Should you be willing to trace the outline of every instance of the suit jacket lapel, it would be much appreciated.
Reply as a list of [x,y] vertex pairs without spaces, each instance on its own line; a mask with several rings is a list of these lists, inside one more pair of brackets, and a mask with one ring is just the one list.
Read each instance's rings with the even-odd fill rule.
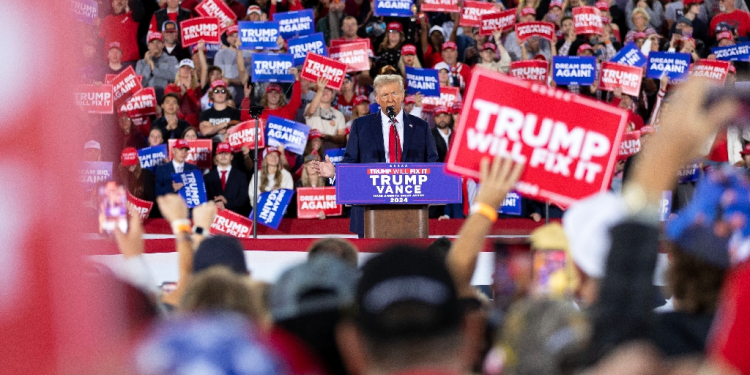
[[[408,114],[404,112],[403,116],[404,122],[403,130],[404,134],[403,144],[403,148],[402,152],[403,152],[402,162],[406,162],[409,155],[409,147],[412,143],[411,141],[413,138],[415,129],[409,118]],[[404,109],[401,110],[404,111]]]
[[[374,116],[372,123],[373,140],[381,140],[376,142],[377,155],[379,162],[386,162],[384,145],[385,137],[383,133],[381,116],[379,111]],[[360,140],[365,142],[368,140]]]

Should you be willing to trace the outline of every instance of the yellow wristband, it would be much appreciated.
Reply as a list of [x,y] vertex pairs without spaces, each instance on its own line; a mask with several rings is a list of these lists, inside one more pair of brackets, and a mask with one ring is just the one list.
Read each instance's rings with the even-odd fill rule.
[[175,235],[182,232],[192,233],[192,228],[190,220],[186,219],[179,219],[172,222],[171,221],[171,226]]
[[495,209],[488,205],[484,203],[473,203],[470,209],[470,214],[478,213],[484,216],[492,222],[495,223],[498,217],[498,214]]

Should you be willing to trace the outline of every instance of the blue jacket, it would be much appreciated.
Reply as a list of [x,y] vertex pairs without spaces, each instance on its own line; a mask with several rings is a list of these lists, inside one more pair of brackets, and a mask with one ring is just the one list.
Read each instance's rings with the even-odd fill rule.
[[[157,197],[163,195],[177,192],[173,190],[172,183],[172,174],[175,173],[174,167],[172,161],[170,162],[156,167],[155,172],[155,193]],[[196,166],[188,163],[184,163],[183,172],[188,172],[200,169]]]
[[[383,133],[380,112],[354,119],[351,129],[350,136],[342,163],[385,163],[384,135]],[[438,162],[438,156],[435,142],[428,123],[417,117],[404,113],[403,155],[402,162],[408,163]],[[364,234],[364,208],[360,206],[353,206],[351,214],[350,231],[356,233],[362,238]]]

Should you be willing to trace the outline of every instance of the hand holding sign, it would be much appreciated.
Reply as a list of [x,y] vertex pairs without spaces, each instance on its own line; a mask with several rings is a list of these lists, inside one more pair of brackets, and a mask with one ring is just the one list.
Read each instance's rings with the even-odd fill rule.
[[486,204],[495,209],[499,208],[508,193],[518,181],[524,169],[525,164],[521,162],[515,162],[509,158],[503,158],[497,155],[490,166],[490,157],[484,157],[480,163],[480,186],[474,202]]

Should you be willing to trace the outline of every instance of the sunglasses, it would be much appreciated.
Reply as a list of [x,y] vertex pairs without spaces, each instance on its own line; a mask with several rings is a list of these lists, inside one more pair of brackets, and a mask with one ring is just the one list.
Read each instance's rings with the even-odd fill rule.
[[215,89],[214,88],[213,93],[217,94],[221,93],[219,94],[226,94],[227,92],[227,90],[225,89]]

